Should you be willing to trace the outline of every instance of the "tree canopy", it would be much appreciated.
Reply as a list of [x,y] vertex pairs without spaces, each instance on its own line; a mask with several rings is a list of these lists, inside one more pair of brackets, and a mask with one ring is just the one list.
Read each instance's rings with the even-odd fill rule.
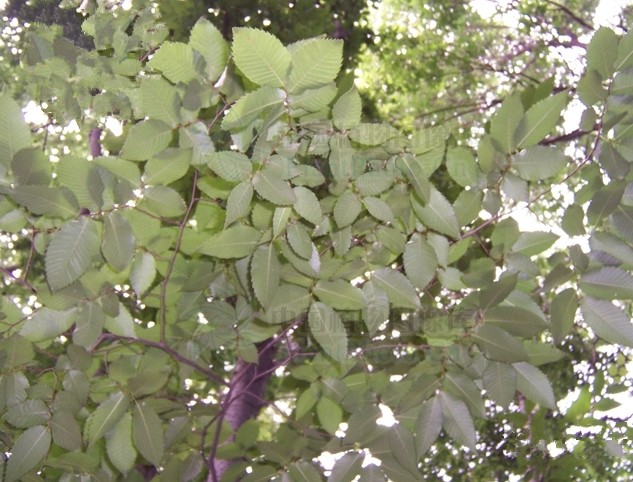
[[[243,481],[626,480],[631,471],[629,418],[613,414],[632,385],[626,368],[631,358],[633,279],[633,112],[633,34],[623,24],[595,30],[576,10],[589,2],[518,1],[525,23],[504,40],[514,46],[505,53],[493,22],[474,33],[480,18],[468,3],[433,1],[425,10],[400,0],[371,4],[411,19],[404,32],[366,34],[369,8],[351,19],[339,4],[256,2],[262,25],[243,25],[252,2],[237,2],[231,20],[168,15],[176,2],[82,2],[81,32],[59,28],[77,17],[60,13],[4,39],[22,68],[0,76],[0,220],[3,285],[0,326],[0,481]],[[549,64],[549,49],[565,43],[584,52],[582,72],[562,71],[565,58]],[[512,214],[526,206],[551,227],[534,230]],[[350,72],[355,68],[385,88],[358,91]],[[306,15],[302,7],[326,12],[295,32],[284,28]],[[485,59],[504,69],[500,77],[479,68]],[[45,122],[27,122],[25,115],[38,106]],[[429,44],[431,38],[442,55],[416,55]],[[581,117],[576,129],[563,126],[571,114]],[[479,96],[474,110],[461,101],[472,94]],[[430,86],[427,95],[415,95],[420,84]]]

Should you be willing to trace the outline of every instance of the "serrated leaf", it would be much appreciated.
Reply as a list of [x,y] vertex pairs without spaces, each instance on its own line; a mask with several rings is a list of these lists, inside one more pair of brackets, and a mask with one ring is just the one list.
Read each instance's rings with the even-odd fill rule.
[[349,137],[354,141],[367,146],[375,146],[380,145],[391,139],[400,136],[400,132],[392,126],[388,124],[361,123],[351,127],[349,130]]
[[75,217],[79,211],[79,207],[73,194],[68,189],[56,187],[48,188],[41,186],[17,186],[11,190],[9,194],[17,203],[26,207],[32,214],[45,215],[52,217],[69,218]]
[[481,390],[473,381],[470,377],[461,372],[452,370],[447,372],[444,378],[443,388],[448,392],[462,400],[466,403],[471,413],[476,416],[484,418],[485,414],[484,401],[481,394]]
[[250,226],[240,225],[229,228],[209,237],[197,250],[201,253],[219,258],[243,258],[253,253],[262,234],[256,229]]
[[106,449],[110,462],[123,474],[127,474],[134,466],[134,462],[136,461],[137,453],[132,441],[132,416],[128,411],[123,416],[106,436]]
[[380,325],[389,319],[389,300],[387,294],[374,283],[370,281],[364,284],[362,289],[365,302],[363,309],[363,321],[371,336],[376,332]]
[[596,298],[611,300],[612,299],[633,299],[633,277],[630,273],[619,268],[607,266],[599,269],[593,270],[583,275],[580,280],[579,285],[585,293]]
[[400,424],[394,424],[389,429],[388,439],[391,450],[396,459],[409,473],[417,473],[417,459],[415,441],[412,433]]
[[496,149],[503,153],[510,153],[514,151],[516,147],[516,139],[515,132],[523,116],[523,106],[519,95],[513,94],[506,98],[499,109],[493,117],[490,123],[490,133],[492,141]]
[[362,210],[362,205],[357,195],[350,190],[346,190],[337,200],[333,212],[333,216],[336,223],[339,228],[346,227],[354,222]]
[[513,335],[525,337],[531,337],[540,333],[547,327],[546,321],[534,313],[526,309],[513,306],[496,306],[485,311],[484,318],[484,323],[490,325],[496,326]]
[[453,207],[437,189],[431,187],[430,196],[426,206],[422,206],[417,203],[413,203],[413,207],[416,215],[426,227],[455,238],[459,238],[459,225]]
[[189,45],[203,56],[206,62],[206,71],[209,79],[214,81],[221,75],[225,68],[228,60],[229,52],[229,48],[220,31],[208,20],[204,18],[200,18],[192,28],[189,40]]
[[375,196],[385,191],[391,187],[394,181],[394,177],[393,174],[385,171],[372,171],[363,174],[356,179],[355,179],[354,183],[360,194],[364,196]]
[[476,450],[476,434],[472,418],[465,403],[444,392],[438,393],[442,409],[442,424],[447,433],[454,439],[472,450]]
[[278,108],[282,108],[285,98],[285,94],[283,90],[269,86],[262,86],[262,87],[241,97],[236,103],[232,105],[229,111],[222,121],[222,130],[233,130],[246,128],[262,114],[270,109]]
[[137,399],[144,396],[153,394],[162,388],[168,380],[170,374],[168,370],[158,369],[145,370],[140,373],[139,374],[129,378],[127,386],[131,395]]
[[86,421],[84,429],[88,445],[91,446],[104,436],[123,416],[127,411],[129,404],[129,397],[121,392],[116,392],[111,395],[98,406],[90,415]]
[[132,338],[136,338],[136,333],[135,329],[137,325],[127,309],[123,304],[119,303],[118,309],[118,313],[115,317],[107,316],[104,325],[105,329],[111,333],[119,336]]
[[611,76],[614,70],[614,65],[618,56],[618,36],[610,29],[606,27],[600,27],[594,34],[587,47],[586,59],[587,61],[587,68],[597,70],[605,80]]
[[338,314],[329,306],[321,302],[313,302],[309,309],[308,320],[311,334],[327,354],[332,357],[335,361],[344,362],[347,358],[347,335],[343,324]]
[[338,133],[330,136],[329,141],[330,152],[329,157],[329,164],[330,170],[335,181],[344,182],[351,178],[354,172],[353,157],[353,149],[350,141],[348,137]]
[[513,400],[516,392],[516,374],[514,369],[508,364],[495,361],[488,361],[483,374],[483,379],[484,387],[489,397],[502,407],[507,408]]
[[289,466],[288,472],[293,482],[321,482],[321,477],[319,473],[312,463],[307,461],[298,461]]
[[584,235],[586,232],[584,222],[585,213],[581,206],[574,204],[568,206],[561,220],[561,226],[567,235],[571,236]]
[[184,201],[180,194],[175,190],[167,186],[159,185],[150,187],[145,190],[143,207],[144,205],[148,211],[158,216],[165,217],[177,217],[183,215],[186,211],[186,206]]
[[373,271],[371,279],[374,283],[387,294],[390,302],[394,307],[406,308],[410,308],[414,309],[420,306],[419,297],[410,281],[401,273],[390,268],[383,268]]
[[348,129],[356,124],[360,123],[362,106],[360,95],[356,89],[353,87],[337,100],[332,109],[332,116],[334,125],[340,130]]
[[594,225],[598,224],[602,219],[615,211],[618,207],[624,193],[625,185],[625,181],[614,181],[598,190],[594,195],[587,210],[587,217],[590,223]]
[[12,482],[18,481],[23,476],[36,467],[47,454],[51,444],[51,435],[49,431],[46,427],[39,425],[28,429],[17,438],[10,450],[11,455],[6,463],[5,482]]
[[339,459],[335,464],[328,479],[328,482],[352,482],[360,472],[365,455],[357,452],[348,452]]
[[310,292],[305,288],[295,285],[291,285],[282,283],[279,287],[270,303],[264,319],[269,323],[277,324],[296,319],[308,311],[312,297]]
[[233,37],[232,52],[236,66],[253,82],[260,85],[271,85],[283,88],[286,82],[286,78],[291,62],[291,57],[289,52],[277,38],[268,32],[251,28],[233,28]]
[[365,207],[370,214],[377,219],[386,223],[394,224],[396,220],[392,211],[388,204],[384,201],[378,198],[374,197],[366,197],[362,200]]
[[610,343],[626,346],[633,347],[633,326],[630,319],[620,308],[609,301],[596,299],[588,297],[581,302],[581,310],[584,320],[597,335]]
[[120,156],[126,159],[137,161],[142,161],[147,160],[157,153],[165,149],[169,144],[172,138],[172,127],[168,124],[162,121],[153,119],[148,119],[140,122],[132,126],[121,149]]
[[322,86],[334,80],[337,76],[342,64],[343,42],[339,40],[327,39],[320,38],[300,43],[291,53],[291,68],[288,85],[289,92],[293,93],[297,93],[303,90]]
[[288,103],[292,109],[291,114],[299,116],[303,114],[317,112],[325,108],[336,96],[337,90],[336,85],[332,82],[322,87],[306,90],[297,95],[293,95],[289,96]]
[[560,350],[548,343],[545,343],[533,340],[527,340],[523,342],[525,351],[528,356],[528,360],[532,365],[537,366],[555,362],[561,359],[565,355]]
[[308,260],[312,257],[313,245],[311,238],[307,231],[301,223],[296,222],[288,226],[286,235],[288,242],[296,254],[305,259]]
[[264,308],[268,308],[272,301],[279,286],[281,266],[276,251],[272,245],[267,244],[258,247],[253,254],[251,264],[251,280],[254,292],[260,302]]
[[129,277],[131,285],[137,296],[141,296],[151,285],[156,275],[156,264],[155,259],[149,252],[143,252],[137,254],[132,264]]
[[522,148],[533,146],[543,139],[552,131],[557,124],[563,109],[567,105],[568,92],[561,92],[553,96],[547,97],[530,107],[521,120],[517,128],[516,134],[517,138],[517,145]]
[[160,466],[163,456],[164,449],[163,440],[163,433],[160,419],[154,410],[147,404],[143,402],[136,402],[133,414],[133,432],[132,430],[134,444],[139,453],[155,466]]
[[50,417],[50,413],[45,403],[41,400],[28,400],[11,406],[5,413],[5,420],[15,427],[22,428],[28,428],[37,425],[47,423]]
[[226,216],[224,226],[225,228],[231,225],[232,223],[248,214],[251,208],[251,202],[254,191],[252,184],[249,182],[242,182],[233,188],[227,199],[226,210]]
[[343,412],[341,406],[333,400],[327,397],[321,397],[316,405],[316,411],[319,421],[324,429],[333,436],[338,431],[339,426],[343,419]]
[[50,425],[53,440],[55,444],[69,451],[75,451],[80,449],[82,445],[81,429],[73,414],[67,411],[61,410],[54,413],[51,420]]
[[25,322],[20,330],[20,334],[29,341],[36,342],[54,338],[67,331],[75,320],[76,316],[76,309],[74,308],[67,311],[58,311],[43,307],[34,313],[34,315]]
[[200,76],[196,70],[196,62],[193,50],[189,45],[183,43],[166,41],[160,47],[153,55],[148,65],[153,69],[162,71],[163,75],[174,84],[183,83],[187,83]]
[[145,165],[143,179],[146,185],[166,185],[184,177],[190,166],[192,153],[191,149],[169,148],[153,156]]
[[517,377],[517,388],[522,393],[530,400],[553,410],[556,409],[556,403],[553,391],[549,381],[545,375],[537,368],[529,363],[525,362],[519,362],[512,365],[516,371]]
[[297,200],[296,196],[293,190],[290,186],[287,181],[283,180],[273,169],[263,169],[254,175],[252,182],[256,192],[264,199],[278,205],[293,205]]
[[30,129],[26,123],[20,107],[11,97],[8,93],[4,92],[0,95],[0,164],[8,166],[16,153],[23,149],[30,148],[32,144]]
[[72,336],[73,342],[77,345],[88,348],[94,344],[102,333],[105,320],[105,316],[101,305],[95,301],[89,301],[81,304],[78,308],[75,329]]
[[578,299],[575,289],[569,288],[556,295],[552,301],[550,308],[551,328],[553,338],[555,343],[559,343],[570,333],[573,326],[578,306]]
[[361,290],[351,285],[350,282],[343,280],[328,281],[320,280],[312,291],[321,301],[333,308],[343,310],[355,310],[362,309],[366,303]]
[[570,158],[556,148],[544,146],[533,146],[514,156],[512,164],[517,170],[520,177],[526,180],[533,181],[546,179],[559,173],[570,162]]
[[296,187],[293,189],[296,199],[293,208],[300,216],[316,226],[320,224],[323,220],[323,216],[318,198],[316,196],[312,191],[304,187]]
[[427,201],[430,197],[430,183],[427,175],[414,155],[404,154],[397,159],[396,165],[410,183],[418,197],[424,201]]
[[411,237],[404,250],[403,259],[404,266],[407,278],[419,289],[423,290],[434,277],[438,265],[435,251],[419,233],[414,233]]
[[423,403],[415,425],[417,457],[419,458],[428,451],[437,439],[442,429],[442,409],[439,397],[434,396]]
[[134,253],[136,241],[128,221],[117,212],[114,211],[104,216],[104,232],[101,249],[104,256],[107,262],[118,271],[121,271],[127,267],[132,260]]
[[139,167],[139,164],[134,162],[112,157],[99,157],[93,160],[93,163],[104,168],[119,178],[128,182],[133,186],[137,187],[140,185],[141,175]]
[[528,256],[533,256],[542,252],[551,247],[560,236],[550,232],[543,232],[535,231],[533,232],[525,232],[521,233],[520,237],[512,247],[512,251]]
[[176,89],[168,82],[161,77],[156,76],[148,77],[142,79],[138,93],[139,104],[143,115],[149,118],[159,120],[165,122],[171,126],[175,126],[181,122],[180,109],[180,101]]
[[78,279],[90,266],[94,258],[99,256],[99,248],[100,240],[96,223],[88,218],[82,216],[79,220],[66,222],[61,230],[53,235],[46,251],[45,263],[46,269],[46,277],[52,291],[56,291],[67,286]]
[[446,156],[446,166],[450,175],[459,185],[464,187],[471,186],[477,186],[479,179],[480,172],[475,158],[470,149],[462,147],[448,149]]
[[242,182],[250,179],[252,175],[253,167],[252,163],[247,156],[241,153],[228,151],[220,151],[208,154],[208,166],[218,175],[223,179],[232,182]]
[[51,179],[51,165],[50,161],[44,152],[40,149],[31,148],[27,148],[19,151],[14,155],[11,161],[11,165],[16,182],[21,185],[36,185],[49,186]]

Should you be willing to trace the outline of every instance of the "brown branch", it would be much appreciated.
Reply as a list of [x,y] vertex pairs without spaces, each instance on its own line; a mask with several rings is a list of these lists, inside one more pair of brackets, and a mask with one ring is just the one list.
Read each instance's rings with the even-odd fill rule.
[[577,23],[582,26],[591,31],[594,31],[594,27],[589,24],[583,19],[576,14],[567,7],[566,6],[552,0],[545,0],[545,2],[558,8],[565,13]]
[[101,147],[100,138],[102,131],[100,128],[92,128],[89,134],[89,147],[91,156],[94,158],[98,157],[102,155],[102,151]]

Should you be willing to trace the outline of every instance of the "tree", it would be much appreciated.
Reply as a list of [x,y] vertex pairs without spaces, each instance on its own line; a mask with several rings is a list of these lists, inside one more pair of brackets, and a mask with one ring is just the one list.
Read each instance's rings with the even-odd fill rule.
[[[321,37],[286,45],[268,32],[236,27],[229,43],[208,19],[196,22],[187,41],[174,41],[154,10],[137,1],[130,10],[97,8],[82,25],[96,49],[87,51],[62,38],[59,29],[33,28],[23,51],[27,96],[40,104],[51,122],[32,133],[17,102],[5,93],[0,98],[0,162],[3,176],[0,227],[5,235],[5,295],[2,299],[0,401],[3,447],[2,480],[75,480],[87,475],[102,480],[323,480],[427,480],[448,475],[462,479],[593,480],[626,478],[631,460],[616,457],[632,437],[626,421],[599,414],[619,403],[610,396],[631,386],[625,371],[633,340],[630,316],[633,287],[630,112],[633,33],[621,36],[606,28],[597,31],[587,49],[587,69],[573,91],[552,92],[552,82],[508,95],[472,150],[456,126],[442,125],[405,135],[389,124],[362,122],[360,95],[342,72],[343,42]],[[558,249],[556,233],[524,231],[508,214],[515,202],[548,199],[560,184],[576,188],[560,222],[568,237],[587,234],[590,251],[573,244]],[[573,94],[584,103],[583,132],[570,137],[560,129],[560,117]],[[51,128],[76,123],[84,143],[70,146],[46,136]],[[121,138],[103,129],[107,118],[125,123]],[[321,453],[337,454],[331,474]],[[573,392],[571,408],[556,404]],[[397,423],[385,423],[383,413],[392,413]]]

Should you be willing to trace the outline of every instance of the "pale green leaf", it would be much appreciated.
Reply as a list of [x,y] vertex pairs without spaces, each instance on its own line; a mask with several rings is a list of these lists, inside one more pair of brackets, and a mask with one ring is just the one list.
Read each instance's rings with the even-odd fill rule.
[[552,131],[557,124],[563,109],[567,105],[568,96],[568,92],[561,92],[553,96],[547,97],[530,107],[521,120],[516,132],[518,146],[523,148],[533,146],[543,139]]
[[282,283],[276,292],[269,306],[264,319],[267,323],[277,324],[299,318],[303,314],[307,312],[312,298],[311,293],[305,288],[295,285],[291,285]]
[[148,65],[153,69],[161,71],[166,78],[175,84],[180,83],[186,83],[199,77],[196,67],[196,61],[192,47],[184,43],[167,41],[162,44],[158,51],[154,53]]
[[581,206],[574,204],[568,206],[561,220],[561,226],[567,235],[572,236],[584,235],[586,232],[584,223],[585,213]]
[[272,225],[273,229],[273,237],[276,238],[282,234],[285,231],[289,221],[291,213],[291,208],[285,207],[277,207],[274,212]]
[[296,93],[303,90],[322,86],[334,80],[337,76],[342,64],[343,58],[343,42],[339,40],[319,38],[300,43],[291,53],[291,68],[288,85],[289,92]]
[[516,381],[516,374],[514,369],[508,364],[489,360],[483,373],[483,381],[484,387],[489,397],[497,404],[507,409],[514,398],[517,386]]
[[134,462],[136,461],[137,453],[132,441],[132,416],[128,411],[123,416],[106,436],[106,449],[110,462],[123,474],[127,474],[134,466]]
[[442,429],[442,409],[439,397],[434,396],[423,403],[415,425],[417,457],[420,457],[427,452],[437,439]]
[[33,214],[64,218],[74,218],[80,209],[73,194],[68,189],[56,187],[49,188],[41,186],[17,186],[10,191],[10,196],[19,204],[24,206]]
[[502,153],[512,153],[516,148],[516,139],[515,132],[523,116],[523,108],[520,96],[515,93],[506,98],[499,109],[493,117],[490,123],[490,133],[494,147]]
[[244,154],[230,151],[219,151],[208,155],[208,166],[218,175],[223,179],[232,182],[240,182],[251,179],[253,168],[252,162]]
[[357,452],[349,452],[344,455],[336,462],[328,479],[328,482],[352,482],[360,472],[364,458],[364,454]]
[[288,242],[296,254],[305,259],[308,260],[312,257],[313,245],[310,235],[302,224],[297,222],[288,225],[286,236]]
[[375,333],[381,324],[388,320],[390,311],[389,308],[389,300],[387,294],[374,283],[370,281],[365,283],[362,290],[365,301],[365,305],[363,308],[363,321],[371,336]]
[[67,331],[74,322],[76,318],[76,307],[67,311],[58,311],[43,307],[35,312],[31,318],[27,319],[20,330],[20,334],[28,340],[34,342],[46,340],[54,338]]
[[605,80],[613,74],[614,70],[614,65],[618,56],[618,36],[610,29],[606,27],[600,27],[594,34],[587,47],[586,60],[588,69],[594,69],[598,71]]
[[253,253],[262,234],[256,229],[250,226],[239,225],[229,228],[211,236],[197,249],[201,253],[219,258],[243,258]]
[[622,180],[623,181],[615,181],[599,189],[593,196],[587,211],[587,217],[590,224],[594,225],[598,224],[601,220],[615,211],[618,207],[623,196],[626,182]]
[[584,321],[600,337],[610,343],[632,347],[633,345],[633,325],[630,319],[621,308],[606,300],[598,300],[588,297],[582,301],[580,306]]
[[332,116],[334,125],[341,130],[348,129],[356,124],[360,123],[361,118],[362,104],[360,96],[355,88],[353,87],[337,100],[332,109]]
[[0,164],[8,166],[16,153],[22,149],[29,148],[32,146],[31,133],[19,106],[10,96],[6,91],[0,95]]
[[253,254],[251,264],[251,280],[253,289],[258,299],[264,308],[268,308],[273,300],[280,283],[280,274],[281,266],[276,252],[274,248],[271,244],[265,244],[258,247]]
[[471,336],[475,342],[479,345],[484,353],[491,359],[506,362],[510,362],[523,361],[527,360],[527,356],[520,341],[500,328],[492,325],[481,325]]
[[99,257],[100,240],[96,222],[82,216],[79,220],[67,222],[59,231],[54,234],[47,248],[45,257],[46,277],[52,291],[61,289],[75,281],[90,267],[94,259]]
[[330,149],[329,160],[329,165],[331,173],[335,181],[344,182],[351,178],[354,172],[353,157],[353,149],[350,141],[348,137],[341,134],[335,134],[329,137],[329,145]]
[[552,301],[550,308],[551,328],[553,338],[555,343],[559,343],[570,333],[573,326],[578,306],[578,298],[576,292],[573,288],[569,288],[556,295]]
[[229,111],[222,121],[222,129],[227,130],[241,129],[247,127],[264,112],[270,109],[283,107],[285,98],[285,94],[283,90],[273,87],[265,85],[255,91],[249,93],[240,98],[236,103],[232,105]]
[[264,169],[257,172],[253,178],[252,182],[256,192],[264,199],[278,205],[292,205],[297,201],[297,197],[287,181],[283,180],[274,169]]
[[521,233],[520,237],[512,247],[512,251],[528,256],[533,256],[542,252],[551,247],[558,238],[556,234],[549,232],[532,231],[534,232],[527,232]]
[[455,238],[459,238],[459,225],[453,207],[437,189],[431,188],[430,193],[430,197],[426,206],[422,206],[418,203],[413,203],[413,207],[416,215],[426,227]]
[[470,149],[462,147],[457,147],[448,150],[446,156],[446,166],[450,175],[459,185],[464,187],[469,186],[477,186],[479,181],[480,172],[475,158]]
[[145,161],[168,146],[172,138],[172,127],[168,124],[162,121],[153,119],[148,119],[140,122],[132,126],[121,149],[120,156],[126,159],[137,161]]
[[147,403],[141,402],[136,402],[133,414],[133,439],[135,447],[142,456],[157,467],[161,465],[164,450],[163,437],[163,432],[160,419],[154,410]]
[[12,406],[6,411],[5,416],[6,421],[15,427],[22,428],[28,428],[37,425],[46,424],[50,417],[50,412],[45,403],[41,400],[33,400],[29,399],[21,403],[16,404]]
[[442,424],[447,433],[454,439],[472,450],[476,449],[476,434],[472,418],[465,403],[444,392],[438,393],[442,409]]
[[394,215],[391,209],[388,204],[384,201],[378,198],[374,197],[363,197],[363,203],[368,212],[374,217],[380,221],[393,224],[396,222]]
[[590,107],[599,102],[604,101],[607,96],[607,92],[603,85],[603,80],[599,72],[593,69],[588,69],[579,81],[577,85],[577,91],[580,99],[586,106]]
[[303,164],[300,164],[295,166],[299,173],[300,174],[292,179],[292,183],[296,186],[301,186],[316,187],[322,185],[325,181],[323,174],[317,169],[315,167]]
[[364,196],[375,196],[385,191],[392,186],[394,179],[393,174],[385,171],[372,171],[363,174],[354,181],[355,184],[360,194]]
[[376,146],[382,144],[391,139],[400,136],[400,132],[392,126],[388,124],[361,123],[351,127],[349,130],[349,135],[350,139],[363,145],[372,146]]
[[50,161],[46,155],[41,149],[31,148],[27,148],[21,150],[14,155],[12,160],[11,165],[16,182],[21,185],[37,185],[48,186],[51,181],[51,165]]
[[136,338],[136,324],[128,310],[123,304],[119,303],[118,309],[118,313],[115,317],[107,316],[104,327],[108,331],[113,334],[124,337],[132,338]]
[[438,264],[435,251],[419,233],[415,233],[411,237],[404,250],[403,259],[404,266],[407,278],[412,282],[415,287],[422,290],[426,288],[429,283],[434,277]]
[[540,333],[547,327],[545,320],[531,311],[520,307],[512,306],[496,306],[485,311],[484,318],[485,325],[492,325],[501,328],[505,331],[513,335],[525,337],[531,337]]
[[534,340],[527,340],[523,342],[524,349],[528,356],[528,361],[533,365],[538,366],[555,362],[561,359],[565,354],[550,344]]
[[312,463],[307,461],[298,461],[289,466],[288,471],[290,478],[291,482],[321,482],[321,477],[319,473]]
[[143,206],[149,211],[157,216],[166,217],[177,217],[183,215],[187,209],[184,201],[180,194],[175,189],[162,185],[158,185],[147,188],[144,193]]
[[409,473],[417,473],[417,460],[415,440],[411,431],[399,424],[395,424],[390,427],[388,438],[391,450],[396,459]]
[[549,381],[545,375],[537,368],[529,363],[525,362],[519,362],[512,365],[516,371],[517,377],[517,388],[522,393],[530,400],[553,410],[556,409],[556,403],[553,391]]
[[270,33],[251,28],[234,28],[232,50],[234,60],[237,67],[253,82],[260,85],[272,85],[278,87],[284,87],[291,60],[290,54],[280,41]]
[[360,474],[361,478],[358,480],[362,480],[364,482],[386,482],[387,480],[384,474],[381,469],[376,465],[372,464],[363,468]]
[[306,90],[299,94],[289,96],[288,102],[292,109],[291,115],[299,116],[303,114],[317,112],[325,108],[335,98],[337,91],[336,86],[333,82],[322,87]]
[[93,160],[94,163],[104,168],[119,178],[128,182],[133,186],[138,187],[140,184],[141,174],[137,163],[113,157],[99,157]]
[[141,296],[151,285],[156,275],[156,264],[155,259],[149,252],[143,252],[136,255],[130,270],[130,282],[133,289],[137,296]]
[[419,297],[410,281],[401,273],[390,268],[382,268],[374,271],[371,278],[374,283],[387,294],[390,302],[394,307],[405,308],[410,308],[414,309],[420,306]]
[[633,277],[630,273],[619,268],[607,266],[599,269],[593,270],[583,275],[580,280],[579,285],[584,292],[589,295],[598,298],[610,300],[615,299],[633,299]]
[[199,121],[188,125],[180,127],[178,131],[179,135],[179,147],[185,149],[192,148],[191,165],[200,165],[205,163],[207,155],[215,151],[215,147],[208,133],[209,129],[203,122]]
[[11,455],[6,463],[6,470],[4,476],[4,482],[14,482],[22,479],[23,476],[39,465],[48,452],[51,444],[51,434],[47,427],[40,425],[29,428],[18,437],[13,445],[10,449]]
[[343,412],[341,406],[333,400],[327,397],[321,397],[316,405],[316,410],[317,416],[323,428],[329,433],[333,435],[338,431],[340,423],[343,421]]
[[341,228],[348,226],[354,222],[362,210],[362,205],[357,195],[348,189],[338,198],[334,207],[333,214],[334,219],[338,227]]
[[103,331],[105,320],[105,315],[101,306],[97,301],[83,302],[78,308],[76,322],[72,337],[73,343],[88,349],[96,342]]
[[408,154],[404,154],[397,159],[397,166],[409,182],[420,199],[426,202],[429,201],[431,188],[428,179],[431,173],[424,170],[419,159],[412,155]]
[[53,414],[50,425],[53,440],[56,445],[70,451],[75,451],[80,449],[82,445],[81,429],[79,424],[71,412],[60,410]]
[[129,405],[129,397],[121,392],[115,392],[102,402],[99,405],[89,416],[84,426],[86,442],[91,446],[104,436],[106,432],[113,428],[126,412]]
[[143,177],[143,181],[148,185],[166,185],[184,177],[190,167],[192,150],[188,149],[169,148],[152,157],[145,165]]
[[474,383],[472,379],[463,372],[452,370],[446,373],[444,379],[443,388],[448,392],[462,400],[466,403],[471,413],[479,417],[485,418],[484,401],[481,394],[481,389]]
[[293,208],[300,216],[316,226],[320,224],[323,220],[323,216],[318,198],[316,196],[312,191],[304,187],[296,187],[293,189],[296,199]]
[[210,21],[205,18],[200,18],[192,28],[189,40],[189,45],[203,56],[206,62],[206,72],[209,79],[214,81],[221,75],[225,68],[228,60],[229,52],[229,48],[221,33]]
[[338,314],[329,306],[321,302],[313,302],[309,309],[308,320],[311,334],[327,354],[337,361],[342,362],[347,359],[347,335],[343,324]]
[[254,191],[252,184],[249,182],[242,182],[233,188],[227,200],[226,209],[225,228],[231,225],[232,223],[248,214],[251,208],[251,202]]
[[533,146],[514,156],[512,165],[516,168],[521,178],[531,181],[546,179],[559,173],[564,167],[570,163],[570,158],[562,152],[554,147],[540,146]]
[[351,285],[349,281],[343,280],[328,281],[320,280],[312,291],[321,301],[335,309],[344,310],[355,310],[362,309],[365,305],[365,300],[361,290]]
[[116,210],[104,216],[104,232],[101,249],[104,256],[107,262],[118,271],[125,269],[133,259],[135,247],[135,239],[131,228],[128,221],[124,218]]
[[171,126],[175,126],[181,122],[180,109],[180,101],[176,89],[168,82],[161,77],[155,76],[142,78],[138,93],[138,97],[141,111],[143,116],[165,122]]

